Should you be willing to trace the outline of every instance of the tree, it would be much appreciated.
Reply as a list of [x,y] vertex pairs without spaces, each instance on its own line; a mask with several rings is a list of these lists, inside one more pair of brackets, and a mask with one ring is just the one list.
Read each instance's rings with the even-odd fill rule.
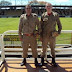
[[12,5],[12,3],[8,1],[4,1],[4,0],[0,2],[0,6],[8,6]]
[[34,1],[30,1],[29,4],[32,5],[44,5],[48,2],[42,1],[32,0]]
[[48,2],[43,1],[39,1],[37,2],[41,5],[44,5]]

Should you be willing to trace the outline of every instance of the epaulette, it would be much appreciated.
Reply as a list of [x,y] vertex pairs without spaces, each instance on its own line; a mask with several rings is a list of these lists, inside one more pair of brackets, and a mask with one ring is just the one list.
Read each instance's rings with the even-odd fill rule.
[[21,17],[22,18],[26,15],[24,14],[22,14]]
[[45,16],[46,12],[45,12],[41,15],[44,16]]
[[53,16],[54,14],[55,16],[59,14],[57,12],[53,12]]
[[33,13],[33,16],[39,16],[37,14]]

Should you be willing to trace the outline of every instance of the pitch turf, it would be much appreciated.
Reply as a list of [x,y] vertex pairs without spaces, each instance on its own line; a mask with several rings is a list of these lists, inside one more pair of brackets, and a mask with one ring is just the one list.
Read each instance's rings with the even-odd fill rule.
[[[0,34],[1,34],[6,31],[9,30],[18,30],[19,20],[19,18],[0,18]],[[60,18],[60,20],[62,24],[62,30],[72,30],[72,18]],[[71,34],[61,34],[61,35],[57,37],[57,43],[63,43],[64,44],[65,43],[70,44],[71,42]],[[40,19],[40,18],[39,17],[39,19]]]
[[[6,31],[9,30],[18,30],[19,20],[19,18],[0,18],[0,34],[1,34]],[[62,24],[62,30],[72,30],[72,18],[60,18],[60,20]]]

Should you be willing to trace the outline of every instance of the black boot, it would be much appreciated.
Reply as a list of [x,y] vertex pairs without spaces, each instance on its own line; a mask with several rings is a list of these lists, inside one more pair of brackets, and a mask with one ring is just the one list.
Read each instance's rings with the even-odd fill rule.
[[26,63],[26,58],[24,58],[21,64],[21,66],[25,65]]
[[45,58],[41,57],[41,64],[43,67],[44,63],[44,59]]
[[38,66],[38,62],[36,57],[35,59],[35,64],[36,68]]
[[55,67],[57,67],[57,65],[55,61],[55,58],[52,58],[52,65]]

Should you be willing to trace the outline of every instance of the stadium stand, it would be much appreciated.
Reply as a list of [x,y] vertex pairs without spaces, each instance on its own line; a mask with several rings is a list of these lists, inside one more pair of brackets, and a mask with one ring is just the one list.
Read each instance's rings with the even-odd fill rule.
[[[25,6],[0,6],[0,17],[20,17],[21,14],[25,13]],[[58,12],[60,17],[72,17],[72,6],[66,6],[58,5],[54,5],[53,7],[53,11],[54,11]],[[44,7],[46,6],[42,5],[32,5],[32,10],[33,12],[38,14],[39,16],[44,12],[46,11]]]

